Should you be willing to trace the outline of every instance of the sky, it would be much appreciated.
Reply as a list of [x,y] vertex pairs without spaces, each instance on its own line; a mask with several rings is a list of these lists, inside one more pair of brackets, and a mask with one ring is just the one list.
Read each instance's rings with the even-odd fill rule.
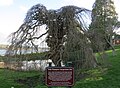
[[[0,0],[0,44],[6,44],[6,43],[8,39],[8,35],[17,30],[23,22],[27,12],[32,6],[40,3],[41,4],[42,4],[47,7],[48,11],[50,9],[58,9],[63,6],[70,5],[74,5],[79,7],[83,7],[87,9],[92,10],[92,6],[95,1],[96,0]],[[116,8],[116,12],[118,13],[119,19],[120,21],[120,11],[119,7],[120,5],[120,1],[118,0],[114,0]]]

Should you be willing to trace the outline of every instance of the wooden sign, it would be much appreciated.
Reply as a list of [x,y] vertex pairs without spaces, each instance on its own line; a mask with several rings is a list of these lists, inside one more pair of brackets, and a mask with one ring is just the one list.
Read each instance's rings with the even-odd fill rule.
[[74,69],[71,67],[47,67],[46,70],[46,85],[49,86],[73,86],[74,84]]

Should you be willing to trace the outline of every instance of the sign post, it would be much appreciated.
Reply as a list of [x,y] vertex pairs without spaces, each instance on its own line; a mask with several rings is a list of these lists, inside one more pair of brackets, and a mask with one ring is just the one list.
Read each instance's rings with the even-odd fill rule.
[[50,87],[55,86],[65,86],[71,88],[72,85],[73,87],[74,83],[74,69],[71,67],[47,67],[46,70],[46,85]]

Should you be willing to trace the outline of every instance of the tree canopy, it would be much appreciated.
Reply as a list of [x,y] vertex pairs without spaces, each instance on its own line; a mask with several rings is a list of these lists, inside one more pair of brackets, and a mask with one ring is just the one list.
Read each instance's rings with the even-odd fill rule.
[[[113,48],[112,43],[112,37],[114,33],[113,32],[117,26],[116,26],[118,23],[118,17],[116,12],[115,9],[114,1],[112,0],[96,0],[94,4],[93,3],[92,16],[92,22],[90,26],[91,40],[94,43],[96,43],[95,46],[93,44],[94,50],[98,51],[100,51],[98,50],[103,51],[108,48],[111,47]],[[99,49],[101,48],[102,50]]]
[[[59,66],[62,60],[64,62],[68,61],[72,61],[79,65],[79,67],[92,67],[96,65],[96,60],[91,47],[89,37],[88,39],[87,32],[88,30],[89,20],[91,12],[88,9],[82,8],[75,6],[66,6],[59,8],[61,9],[53,10],[47,10],[46,7],[40,4],[36,4],[38,5],[35,5],[28,11],[23,23],[17,31],[11,34],[11,45],[10,45],[8,50],[6,53],[6,55],[14,55],[20,53],[18,54],[23,54],[22,49],[31,50],[28,48],[33,47],[37,53],[38,51],[39,43],[37,46],[36,41],[37,39],[39,42],[42,37],[45,37],[45,41],[49,50],[45,56],[46,59],[52,59],[52,60],[56,66]],[[44,32],[43,34],[43,30],[45,30]]]

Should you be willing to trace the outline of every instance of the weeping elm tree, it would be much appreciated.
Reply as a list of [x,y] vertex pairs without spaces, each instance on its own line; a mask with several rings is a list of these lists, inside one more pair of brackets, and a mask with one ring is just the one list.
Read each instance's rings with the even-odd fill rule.
[[[25,18],[23,23],[17,31],[11,34],[11,45],[10,45],[8,50],[6,53],[6,55],[14,55],[20,53],[18,54],[23,54],[21,49],[25,49],[27,47],[34,47],[35,50],[38,51],[38,46],[40,46],[36,44],[36,40],[41,41],[40,39],[43,37],[45,37],[45,41],[49,50],[46,54],[45,57],[47,59],[52,59],[53,63],[57,66],[60,66],[61,61],[65,62],[68,61],[74,61],[79,69],[79,67],[92,67],[96,65],[96,63],[95,56],[94,56],[92,48],[90,46],[90,41],[88,37],[87,36],[87,32],[88,28],[86,23],[91,12],[88,10],[84,8],[80,8],[75,6],[66,6],[59,8],[61,9],[53,10],[47,10],[46,7],[40,4],[38,4],[34,6],[27,12],[26,18]],[[47,30],[43,33],[42,31],[44,30],[42,29]]]

